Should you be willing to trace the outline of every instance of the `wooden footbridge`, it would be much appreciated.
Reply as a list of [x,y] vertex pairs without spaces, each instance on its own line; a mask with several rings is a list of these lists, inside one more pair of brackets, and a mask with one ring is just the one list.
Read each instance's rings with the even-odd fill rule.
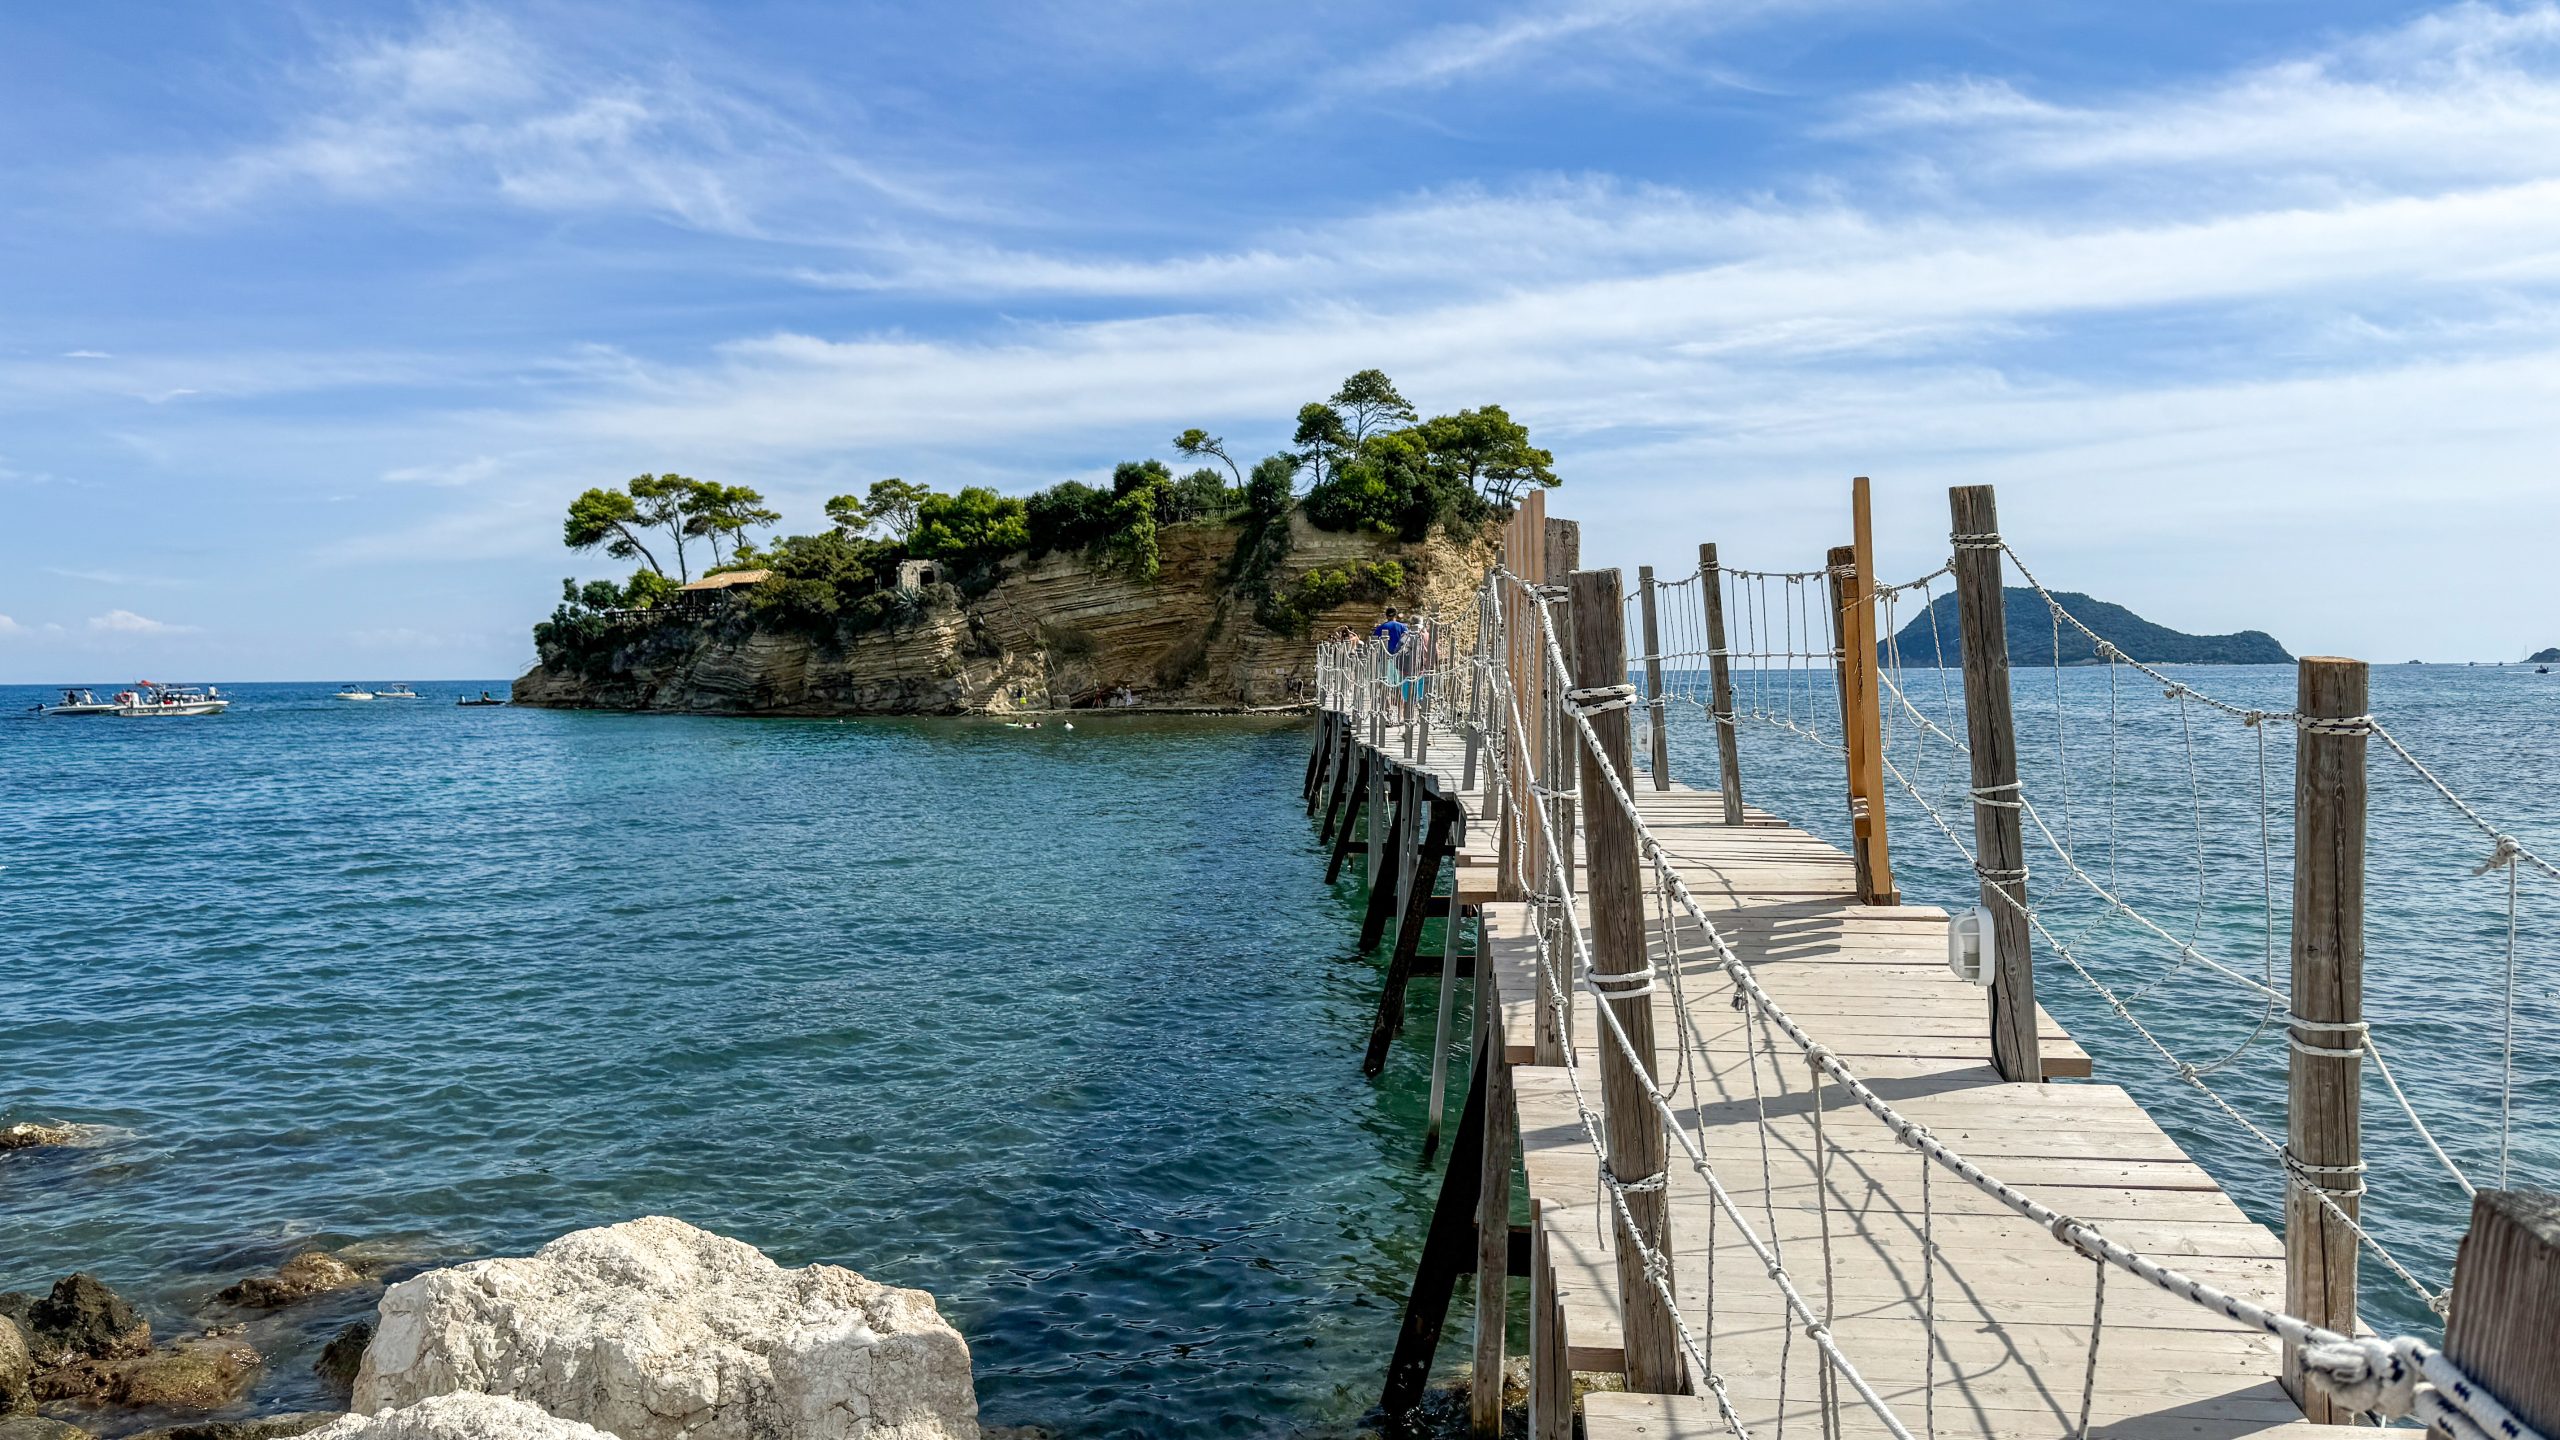
[[[2340,1334],[2355,1335],[2354,1247],[2311,1214],[2291,1255],[2079,1048],[1992,951],[1988,988],[1950,968],[1949,913],[1893,893],[1880,790],[1861,792],[1854,708],[1844,708],[1855,855],[1741,801],[1722,654],[1716,676],[1724,787],[1703,793],[1671,777],[1657,724],[1646,769],[1635,763],[1647,687],[1632,687],[1616,572],[1575,571],[1571,526],[1545,520],[1534,496],[1506,531],[1505,557],[1473,616],[1443,630],[1422,685],[1367,643],[1332,655],[1304,794],[1340,873],[1368,879],[1364,941],[1387,958],[1365,1065],[1374,1076],[1404,1031],[1436,1037],[1429,1156],[1448,1116],[1447,1167],[1382,1397],[1390,1423],[1422,1397],[1462,1283],[1473,1288],[1472,1374],[1500,1376],[1514,1307],[1526,1304],[1529,1435],[1542,1439],[1673,1440],[1712,1436],[2110,1436],[2133,1440],[2306,1440],[2389,1405],[2341,1383]],[[2519,1300],[2466,1261],[2445,1351],[2365,1349],[2497,1368],[2521,1435],[2560,1402],[2560,1329],[2494,1357]],[[2555,1236],[2560,1208],[2486,1192],[2480,1234]],[[1473,985],[1475,1029],[1464,1076],[1444,1077],[1459,984]],[[1857,705],[1856,649],[1875,645],[1852,614],[1842,622],[1840,693]],[[2013,829],[1980,853],[2022,870],[2015,814],[1990,804],[1981,818]],[[2295,1128],[2308,1175],[2345,1171],[2354,1149],[2320,1151]],[[1977,782],[1998,795],[1999,735],[1976,732]],[[1477,1433],[1499,1433],[1502,1386],[1473,1386]],[[2498,1432],[2445,1416],[2431,1397],[2419,1416],[2466,1440]],[[2005,659],[1996,634],[1975,638],[1972,664]],[[2306,1011],[2308,1034],[2355,1016]],[[2296,1067],[2352,1052],[2308,1044]],[[2546,1275],[2539,1315],[2552,1317],[2560,1286]],[[1408,993],[1428,998],[1437,1014],[1407,1015]]]

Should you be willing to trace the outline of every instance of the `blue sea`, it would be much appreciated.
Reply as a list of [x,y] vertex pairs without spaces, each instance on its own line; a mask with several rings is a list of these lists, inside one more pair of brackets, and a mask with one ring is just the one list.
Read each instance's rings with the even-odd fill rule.
[[[1340,1433],[1374,1402],[1435,1181],[1418,1165],[1426,1045],[1405,1044],[1383,1085],[1358,1073],[1378,979],[1356,945],[1353,885],[1330,894],[1298,794],[1307,730],[1271,721],[1095,716],[1033,732],[973,721],[709,719],[455,707],[478,681],[428,686],[421,702],[335,702],[331,686],[239,685],[231,713],[192,721],[31,717],[41,689],[0,689],[0,1116],[110,1126],[101,1147],[0,1156],[0,1290],[88,1268],[172,1328],[226,1318],[205,1297],[315,1238],[415,1265],[526,1251],[569,1229],[662,1212],[753,1243],[788,1265],[826,1261],[935,1294],[972,1344],[987,1423],[1039,1423],[1064,1436]],[[250,1334],[269,1356],[259,1409],[325,1406],[308,1366],[322,1342],[373,1298],[350,1294],[285,1311]]]
[[[455,708],[481,681],[430,686],[423,702],[338,703],[327,686],[242,685],[229,715],[149,724],[25,715],[46,691],[0,689],[1,1116],[106,1126],[99,1146],[0,1157],[0,1288],[33,1288],[85,1267],[146,1305],[165,1330],[222,1316],[206,1297],[310,1241],[361,1245],[399,1268],[529,1250],[567,1229],[664,1212],[752,1242],[788,1265],[826,1261],[934,1292],[974,1346],[984,1417],[1077,1435],[1341,1434],[1373,1403],[1436,1178],[1417,1163],[1428,1048],[1409,1031],[1381,1085],[1357,1074],[1378,973],[1356,956],[1356,886],[1330,890],[1297,791],[1308,731],[1289,722],[1096,715],[1033,733],[981,721],[718,719]],[[2262,851],[2259,732],[2169,701],[2131,674],[2082,669],[2017,677],[2028,782],[2086,870],[2234,969],[2285,977],[2291,733],[2267,731]],[[2368,1012],[2398,1076],[2453,1157],[2484,1185],[2497,1178],[2506,921],[2504,875],[2472,876],[2489,846],[2375,752]],[[2378,667],[2373,708],[2450,782],[2527,842],[2560,855],[2560,679],[2517,668]],[[2223,1063],[2208,1079],[2272,1134],[2283,1133],[2283,1043],[2259,1000],[2109,916],[2040,848],[2032,888],[2067,940],[2182,1057]],[[2046,1007],[2262,1220],[2280,1216],[2274,1166],[2048,952],[2037,959]],[[2560,1059],[2553,887],[2525,881],[2509,1172],[2516,1184],[2560,1182]],[[2465,1202],[2367,1073],[2372,1225],[2429,1287],[2444,1284]],[[1837,755],[1771,724],[1744,723],[1741,766],[1748,798],[1838,841],[1847,829]],[[316,1300],[252,1327],[269,1360],[256,1408],[324,1405],[309,1359],[370,1294]],[[1972,888],[1955,851],[1898,789],[1889,803],[1898,879],[1910,900],[1956,905]],[[1888,752],[1969,838],[1958,757],[1900,711]],[[2290,668],[2193,668],[2180,677],[2247,706],[2290,708]],[[1703,788],[1717,781],[1703,716],[1672,706],[1674,771]],[[2367,1316],[2385,1330],[2429,1324],[2415,1296],[2369,1262]],[[1906,674],[1914,705],[1960,735],[1951,674]],[[1819,677],[1798,677],[1794,714],[1837,740],[1837,703]]]

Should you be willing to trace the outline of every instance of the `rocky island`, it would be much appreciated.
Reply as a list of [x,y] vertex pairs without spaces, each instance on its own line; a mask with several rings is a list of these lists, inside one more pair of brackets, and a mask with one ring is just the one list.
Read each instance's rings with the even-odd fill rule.
[[[1497,405],[1422,419],[1383,373],[1370,369],[1299,412],[1293,448],[1243,469],[1218,438],[1194,428],[1173,439],[1178,454],[1215,462],[1180,476],[1158,459],[1119,464],[1108,489],[1071,480],[1019,499],[974,486],[949,495],[895,477],[826,503],[832,529],[758,544],[753,531],[780,520],[753,490],[674,475],[641,475],[620,490],[590,489],[571,505],[563,536],[570,547],[643,562],[628,581],[565,581],[562,605],[534,630],[539,662],[513,685],[516,703],[555,707],[768,714],[959,714],[1107,706],[1197,710],[1259,707],[1302,701],[1313,681],[1311,636],[1348,622],[1365,629],[1382,605],[1441,611],[1465,604],[1489,557],[1488,527],[1526,487],[1555,485],[1551,456]],[[693,579],[686,548],[698,540],[712,552],[711,570]]]
[[[2149,664],[2289,664],[2295,658],[2266,631],[2248,630],[2222,635],[2194,635],[2156,624],[2121,606],[2077,592],[2055,592],[2056,601],[2125,655]],[[2007,587],[2003,596],[2010,663],[2017,667],[2049,666],[2057,662],[2066,665],[2098,664],[2099,657],[2090,638],[2066,622],[2058,626],[2042,596],[2029,587]],[[1955,666],[1962,660],[1955,596],[1942,594],[1879,647],[1885,662],[1914,667]]]

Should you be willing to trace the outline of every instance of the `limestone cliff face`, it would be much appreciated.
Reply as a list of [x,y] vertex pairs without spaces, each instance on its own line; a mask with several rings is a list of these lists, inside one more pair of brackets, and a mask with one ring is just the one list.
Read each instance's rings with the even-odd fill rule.
[[[919,623],[838,641],[754,628],[738,616],[666,622],[617,652],[602,678],[537,667],[513,684],[516,703],[558,707],[763,714],[942,714],[1091,705],[1124,689],[1152,708],[1224,708],[1286,704],[1305,697],[1313,682],[1315,639],[1276,635],[1253,621],[1251,601],[1230,592],[1222,580],[1239,532],[1227,525],[1183,525],[1159,533],[1160,573],[1152,583],[1100,572],[1076,554],[1013,562],[1003,581],[974,601],[950,592]],[[1411,546],[1382,536],[1320,531],[1293,514],[1291,550],[1272,578],[1281,589],[1309,571],[1395,557],[1406,568],[1407,586],[1390,603],[1414,610],[1462,613],[1493,551],[1490,541],[1462,544],[1440,535]],[[1318,615],[1313,637],[1347,622],[1366,630],[1378,605],[1360,602]]]

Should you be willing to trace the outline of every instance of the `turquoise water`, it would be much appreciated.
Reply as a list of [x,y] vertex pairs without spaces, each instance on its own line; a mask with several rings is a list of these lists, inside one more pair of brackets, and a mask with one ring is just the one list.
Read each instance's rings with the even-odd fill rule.
[[[1247,721],[1091,716],[1072,732],[941,721],[750,721],[454,709],[448,685],[416,704],[332,702],[326,686],[245,686],[235,713],[205,721],[40,720],[20,714],[42,691],[0,690],[1,1115],[111,1126],[108,1144],[0,1161],[0,1289],[93,1268],[170,1326],[218,1317],[204,1298],[309,1240],[365,1244],[415,1265],[529,1249],[563,1230],[657,1211],[752,1241],[788,1264],[828,1261],[935,1292],[972,1342],[989,1423],[1043,1423],[1064,1435],[1340,1433],[1373,1401],[1435,1179],[1414,1164],[1427,1048],[1408,1036],[1379,1088],[1356,1073],[1378,982],[1355,943],[1352,886],[1329,893],[1298,795],[1304,728]],[[2084,865],[2239,969],[2264,962],[2256,732],[2196,715],[2190,738],[2155,688],[2080,669],[2018,678],[2022,751],[2039,796],[2073,776],[2070,836]],[[2476,1180],[2496,1176],[2504,884],[2468,875],[2488,847],[2377,760],[2368,1010],[2411,1095]],[[2560,853],[2560,682],[2525,671],[2393,666],[2375,671],[2375,709],[2464,792],[2545,853]],[[2263,1007],[2070,896],[2059,865],[2036,855],[2038,901],[2176,1049],[2207,1062],[2248,1037]],[[2261,1220],[2278,1218],[2274,1168],[2047,954],[2038,956],[2044,1003]],[[2517,1184],[2560,1182],[2554,891],[2526,885],[2511,1172]],[[2465,1206],[2368,1077],[2373,1224],[2431,1286],[2443,1284]],[[1800,736],[1750,723],[1741,732],[1749,797],[1837,840],[1846,830],[1836,759]],[[257,1409],[322,1404],[308,1359],[370,1295],[317,1300],[252,1328],[270,1358]],[[1913,901],[1952,903],[1970,891],[1960,860],[1896,790],[1890,806],[1900,883]],[[2271,1030],[2212,1078],[2256,1120],[2281,1133],[2283,1047]],[[2276,971],[2284,974],[2290,741],[2268,744]],[[1903,718],[1890,753],[1963,829],[1951,754]],[[2272,710],[2290,705],[2289,668],[2183,670],[2199,687]],[[1675,770],[1712,786],[1712,749],[1694,711],[1674,708]],[[2369,1265],[2368,1315],[2387,1329],[2426,1324],[2415,1299]],[[1913,698],[1958,734],[1961,715],[1916,671]],[[1838,714],[1827,687],[1798,697],[1798,715]]]
[[[1358,1075],[1377,972],[1357,959],[1350,885],[1331,895],[1297,793],[1307,732],[1249,720],[1099,717],[1036,733],[960,721],[752,721],[454,708],[449,684],[419,702],[336,703],[325,686],[241,686],[233,713],[205,720],[34,719],[38,689],[0,690],[1,1119],[54,1118],[113,1127],[98,1149],[0,1157],[0,1289],[91,1268],[170,1326],[211,1317],[203,1298],[311,1238],[383,1247],[415,1264],[525,1251],[570,1228],[665,1212],[756,1244],[787,1264],[827,1261],[934,1292],[973,1344],[985,1418],[1081,1435],[1290,1434],[1342,1430],[1374,1401],[1432,1184],[1415,1163],[1424,1046],[1405,1044],[1382,1087]],[[343,1296],[288,1311],[252,1332],[269,1356],[259,1409],[322,1404],[309,1359],[371,1296]]]
[[[2189,702],[2184,708],[2130,669],[2023,670],[2012,679],[2022,774],[2040,810],[2086,871],[2179,938],[2251,977],[2289,977],[2292,732],[2264,729],[2265,831],[2260,831],[2261,732]],[[2430,1129],[2478,1186],[2498,1183],[2507,943],[2506,872],[2473,876],[2492,846],[2371,741],[2365,1011],[2386,1059]],[[2029,828],[2030,897],[2059,935],[2181,1059],[2216,1068],[2206,1080],[2276,1140],[2284,1138],[2286,1043],[2261,998],[2190,962],[2098,901]],[[2371,710],[2456,791],[2545,857],[2560,857],[2560,679],[2525,667],[2389,666],[2372,668]],[[2040,940],[2037,945],[2038,998],[2097,1061],[2097,1079],[2125,1087],[2260,1221],[2281,1228],[2282,1192],[2270,1153],[2191,1087]],[[2560,1189],[2560,885],[2527,873],[2520,889],[2515,1064],[2507,1174],[2514,1185]],[[2470,1206],[2368,1066],[2363,1091],[2368,1226],[2431,1291],[2443,1288]],[[1849,832],[1838,752],[1775,725],[1746,719],[1737,730],[1745,798],[1845,846]],[[1974,903],[1968,864],[1897,783],[1886,781],[1895,876],[1907,901],[1955,907]],[[1888,712],[1886,755],[1970,845],[1967,760],[1897,706]],[[1744,674],[1737,706],[1788,715],[1838,740],[1838,700],[1827,678]],[[2245,707],[2284,712],[2294,708],[2294,667],[2168,667],[2181,682]],[[2416,1294],[2368,1255],[2362,1265],[2363,1312],[2378,1329],[2432,1331],[2435,1322]],[[1711,730],[1695,705],[1671,706],[1673,773],[1704,788],[1718,784]],[[1964,736],[1960,673],[1913,669],[1901,681],[1913,705],[1950,736]]]

